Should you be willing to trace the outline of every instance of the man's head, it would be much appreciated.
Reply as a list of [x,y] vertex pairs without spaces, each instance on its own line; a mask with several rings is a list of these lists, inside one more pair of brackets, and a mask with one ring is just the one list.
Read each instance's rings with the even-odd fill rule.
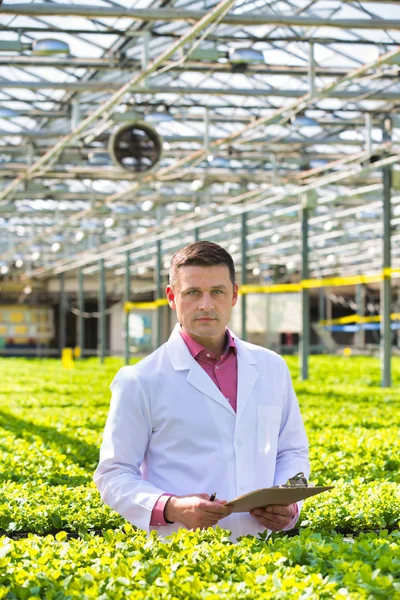
[[172,259],[170,270],[170,282],[166,289],[169,304],[172,309],[177,311],[178,320],[186,331],[196,339],[223,339],[226,326],[230,319],[232,308],[237,303],[238,291],[238,286],[235,280],[235,269],[233,260],[229,253],[220,246],[214,243],[206,241],[201,241],[189,245],[175,253]]

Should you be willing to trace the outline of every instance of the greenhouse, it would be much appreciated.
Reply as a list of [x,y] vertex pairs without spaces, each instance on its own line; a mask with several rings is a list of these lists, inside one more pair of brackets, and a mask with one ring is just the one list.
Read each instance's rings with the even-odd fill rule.
[[[34,2],[0,1],[0,459],[0,600],[122,599],[391,598],[400,599],[400,169],[400,3],[393,0],[98,0],[88,3],[41,0]],[[268,528],[264,513],[227,512],[231,502],[258,489],[297,487],[300,495],[314,486],[329,490],[282,505],[289,524]],[[186,493],[205,498],[204,511],[220,511],[221,525],[191,527],[169,516]],[[122,484],[107,478],[113,469],[136,482],[135,443],[143,437],[139,480],[154,488],[122,496]],[[118,455],[114,437],[123,429],[130,455]],[[293,484],[296,471],[308,475],[303,429],[308,440],[309,482]],[[187,366],[189,375],[180,389],[174,385]],[[244,524],[265,523],[261,534]],[[192,475],[199,489],[188,486]],[[185,326],[192,313],[193,329]],[[173,479],[181,468],[180,485]]]

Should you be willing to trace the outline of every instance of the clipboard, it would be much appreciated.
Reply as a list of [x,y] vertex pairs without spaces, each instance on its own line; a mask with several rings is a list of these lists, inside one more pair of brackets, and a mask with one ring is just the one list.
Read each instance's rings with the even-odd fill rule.
[[248,512],[253,509],[270,505],[288,505],[332,489],[335,486],[320,486],[316,487],[308,486],[296,486],[285,485],[281,486],[276,486],[269,488],[262,488],[236,498],[228,502],[226,506],[232,507],[234,513],[243,512]]

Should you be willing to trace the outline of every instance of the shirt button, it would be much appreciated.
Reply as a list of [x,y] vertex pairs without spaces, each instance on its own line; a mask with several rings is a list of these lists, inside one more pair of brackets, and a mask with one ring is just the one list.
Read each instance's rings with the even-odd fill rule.
[[217,365],[216,367],[217,371],[219,368]]
[[243,485],[240,485],[240,490],[243,491],[245,490],[245,485],[241,484]]
[[210,354],[208,353],[205,355],[208,357],[210,357]]
[[242,443],[240,439],[236,441],[236,443],[238,447],[241,447],[242,445]]

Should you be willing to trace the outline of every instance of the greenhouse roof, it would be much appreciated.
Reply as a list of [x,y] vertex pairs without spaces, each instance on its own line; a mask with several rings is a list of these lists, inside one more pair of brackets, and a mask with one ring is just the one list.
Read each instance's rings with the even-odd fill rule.
[[[310,277],[322,277],[369,272],[382,268],[382,169],[392,166],[392,266],[400,265],[400,176],[397,170],[400,120],[396,110],[400,100],[400,3],[338,0],[249,1],[109,0],[86,4],[53,1],[26,3],[10,1],[0,3],[0,268],[3,275],[27,273],[34,278],[46,278],[82,267],[86,273],[96,272],[100,257],[116,274],[123,273],[126,252],[130,250],[133,274],[151,272],[156,262],[156,240],[162,240],[164,266],[167,270],[172,252],[198,235],[225,245],[240,267],[241,215],[247,213],[248,268],[258,282],[268,281],[272,269],[281,266],[282,281],[300,268],[301,243],[300,214],[303,206],[309,206]],[[128,160],[123,168],[116,155],[125,148],[121,130],[139,128],[151,147],[150,158]],[[135,171],[134,164],[150,166],[150,170]]]

